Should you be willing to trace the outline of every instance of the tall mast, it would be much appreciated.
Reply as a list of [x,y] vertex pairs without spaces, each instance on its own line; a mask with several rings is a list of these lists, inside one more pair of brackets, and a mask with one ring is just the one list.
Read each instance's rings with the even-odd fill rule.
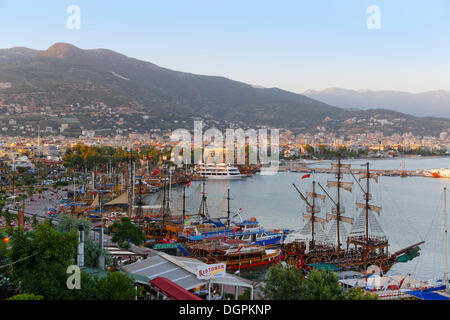
[[166,182],[164,179],[163,186],[163,200],[161,208],[161,213],[163,225],[165,223],[166,209]]
[[229,229],[230,223],[230,190],[228,187],[227,194],[228,192],[227,201],[227,226]]
[[445,258],[445,271],[443,279],[443,281],[445,284],[446,288],[446,292],[449,292],[448,270],[448,239],[447,218],[447,207],[446,190],[447,190],[444,186],[444,238]]
[[[314,230],[315,218],[315,197],[313,196],[312,203],[312,208],[311,206],[312,211],[311,212],[312,230],[312,242],[314,248],[315,240],[314,236],[315,234]],[[315,181],[312,182],[313,186],[313,194],[314,196],[315,194]]]
[[338,169],[336,175],[337,181],[327,181],[327,187],[337,187],[337,197],[336,201],[330,197],[330,196],[322,186],[318,183],[319,187],[325,192],[328,197],[333,203],[336,206],[332,208],[332,214],[327,214],[327,220],[336,220],[337,238],[337,248],[339,253],[341,250],[341,227],[340,223],[343,222],[353,224],[353,218],[343,216],[345,209],[341,205],[341,188],[347,191],[352,192],[353,182],[346,182],[342,181],[342,168],[350,169],[350,164],[341,164],[341,157],[338,153],[338,164],[331,164],[332,168],[335,167]]
[[142,216],[142,180],[140,176],[139,181],[139,191],[137,207],[136,213],[136,217],[138,220],[138,224],[140,227]]
[[206,200],[206,194],[205,179],[206,179],[204,175],[203,180],[202,196],[199,210],[199,214],[204,217],[207,218],[209,218],[208,210]]
[[369,206],[370,195],[369,190],[370,183],[369,182],[370,177],[369,168],[369,162],[366,163],[367,172],[366,185],[366,189],[365,198],[366,206],[365,210],[366,214],[365,220],[366,224],[366,244],[368,244],[369,234],[368,228],[369,228],[368,218]]
[[363,192],[364,196],[365,203],[361,203],[357,202],[356,205],[357,208],[364,209],[365,217],[365,243],[368,244],[369,240],[369,211],[375,212],[380,216],[381,207],[370,204],[370,200],[372,199],[370,192],[370,179],[374,179],[378,183],[378,174],[370,173],[369,162],[365,163],[366,168],[366,172],[361,172],[359,178],[360,179],[366,179],[366,189],[364,189],[351,171],[350,172],[357,184]]
[[186,219],[185,210],[185,204],[186,192],[185,194],[186,190],[186,188],[184,185],[183,190],[183,208],[182,212],[183,218],[183,224],[184,226],[185,217]]
[[[306,192],[306,197],[302,194],[300,190],[294,184],[294,188],[296,189],[299,194],[301,198],[307,205],[306,212],[312,215],[303,214],[303,220],[311,222],[312,226],[311,232],[312,234],[311,249],[315,247],[315,223],[317,222],[323,224],[327,223],[327,220],[320,218],[315,215],[316,213],[320,213],[320,207],[315,204],[315,197],[325,201],[326,196],[315,192],[315,186],[316,182],[313,180],[313,185],[312,192]],[[312,198],[312,204],[308,201],[307,197]]]
[[338,252],[340,252],[340,204],[340,190],[341,170],[341,157],[339,153],[338,155],[338,164],[337,183],[337,205],[336,212],[337,232],[337,240]]

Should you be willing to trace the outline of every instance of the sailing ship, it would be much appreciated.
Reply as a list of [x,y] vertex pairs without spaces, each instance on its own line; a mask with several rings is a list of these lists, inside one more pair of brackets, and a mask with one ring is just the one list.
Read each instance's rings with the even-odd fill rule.
[[[370,180],[372,179],[378,182],[378,175],[370,172],[369,163],[366,164],[366,171],[360,173],[358,180],[351,170],[350,164],[342,164],[339,156],[338,162],[330,164],[336,173],[336,180],[327,182],[327,188],[336,188],[338,194],[334,199],[321,184],[313,181],[312,190],[304,195],[294,183],[295,188],[306,205],[306,213],[302,214],[306,223],[301,231],[290,235],[281,246],[283,258],[286,262],[305,268],[314,267],[337,270],[365,272],[369,266],[376,265],[385,273],[397,262],[405,262],[413,259],[419,255],[420,246],[423,242],[417,243],[393,253],[389,252],[389,242],[376,218],[375,214],[379,215],[382,208],[371,203],[372,197],[370,186]],[[352,192],[353,186],[353,181],[343,181],[345,173],[351,174],[363,195],[363,202],[356,202],[356,208],[362,210],[356,219],[345,215],[346,210],[342,203],[342,191]],[[331,213],[327,213],[325,217],[320,217],[321,208],[316,201],[320,200],[324,203],[328,198],[332,203]],[[344,223],[352,226],[351,231],[348,235]],[[324,194],[316,193],[316,183]],[[365,189],[359,181],[365,180]],[[326,226],[329,226],[329,232],[325,232]]]

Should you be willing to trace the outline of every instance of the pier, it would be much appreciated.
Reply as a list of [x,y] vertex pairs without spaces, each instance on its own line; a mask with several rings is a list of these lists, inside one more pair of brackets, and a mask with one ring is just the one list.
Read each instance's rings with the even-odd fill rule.
[[[278,170],[280,172],[287,172],[314,173],[333,174],[337,173],[337,170],[328,168],[309,168],[304,166],[289,165],[285,166],[280,166]],[[380,176],[408,176],[427,177],[421,171],[413,170],[393,170],[385,169],[379,170],[373,169],[370,171]],[[364,169],[352,168],[352,173],[355,174],[364,173]],[[345,170],[343,173],[347,173]]]

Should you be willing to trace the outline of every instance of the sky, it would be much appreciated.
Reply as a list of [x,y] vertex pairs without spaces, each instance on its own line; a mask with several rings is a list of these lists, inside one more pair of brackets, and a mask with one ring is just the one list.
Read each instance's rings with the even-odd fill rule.
[[[322,90],[331,86],[359,90],[397,90],[415,92],[434,90],[450,90],[450,0],[344,0],[282,0],[276,1],[256,0],[190,0],[134,0],[127,1],[83,0],[42,0],[38,1],[12,0],[0,0],[0,49],[21,46],[43,50],[58,42],[67,42],[84,49],[105,48],[170,69],[198,74],[223,76],[238,81],[266,87],[276,87],[299,93],[309,89]],[[74,13],[66,11],[70,5],[77,5],[80,11],[80,28],[68,29],[67,22]],[[377,28],[368,28],[368,20],[373,23],[378,21]],[[367,11],[370,6],[377,6],[378,11]]]

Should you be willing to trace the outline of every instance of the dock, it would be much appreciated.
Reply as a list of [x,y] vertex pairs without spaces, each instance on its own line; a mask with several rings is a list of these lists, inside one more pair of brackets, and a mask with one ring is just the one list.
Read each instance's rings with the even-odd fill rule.
[[[336,169],[324,168],[312,168],[293,166],[280,166],[277,172],[288,172],[311,173],[334,174],[338,173]],[[371,172],[379,176],[407,176],[426,177],[421,171],[413,170],[393,170],[383,169],[381,170],[371,169]],[[365,169],[352,168],[353,174],[357,174],[364,173]],[[343,170],[344,175],[349,171]]]

